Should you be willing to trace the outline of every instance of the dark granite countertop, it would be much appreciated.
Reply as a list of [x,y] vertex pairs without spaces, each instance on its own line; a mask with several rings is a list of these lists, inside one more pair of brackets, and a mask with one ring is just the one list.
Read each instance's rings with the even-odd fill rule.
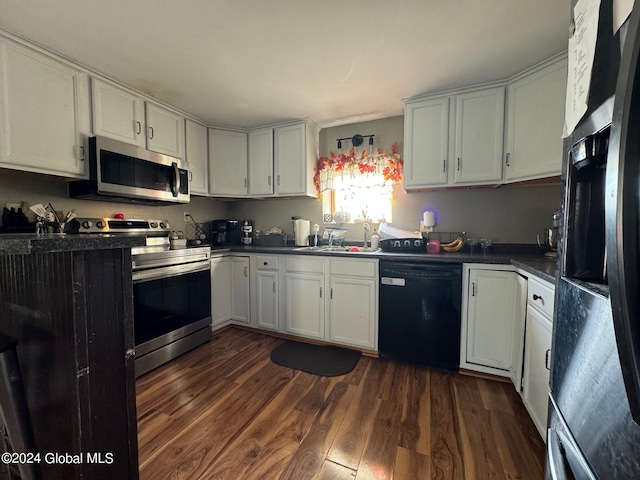
[[145,236],[111,235],[106,234],[92,235],[48,234],[40,235],[25,233],[23,234],[6,234],[0,235],[0,255],[14,255],[55,252],[123,248],[128,248],[145,245]]
[[252,246],[212,247],[212,254],[229,252],[240,253],[256,253],[334,256],[356,258],[373,258],[381,260],[391,260],[407,262],[479,263],[488,264],[499,264],[510,265],[537,276],[553,284],[556,284],[556,259],[547,257],[540,253],[536,254],[528,252],[479,252],[475,253],[463,252],[451,253],[443,252],[436,254],[421,253],[391,252],[377,251],[373,253],[355,253],[335,251],[309,250],[300,249],[300,247],[266,247],[256,245]]

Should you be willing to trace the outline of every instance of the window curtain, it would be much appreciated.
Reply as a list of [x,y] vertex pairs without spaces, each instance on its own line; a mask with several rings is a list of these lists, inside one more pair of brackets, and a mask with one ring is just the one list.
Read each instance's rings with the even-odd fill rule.
[[403,161],[398,151],[398,144],[394,141],[390,153],[380,147],[374,154],[364,149],[360,150],[352,148],[345,152],[330,152],[329,156],[318,158],[314,173],[314,182],[318,198],[322,199],[322,192],[340,189],[367,188],[381,186],[392,185],[402,180]]

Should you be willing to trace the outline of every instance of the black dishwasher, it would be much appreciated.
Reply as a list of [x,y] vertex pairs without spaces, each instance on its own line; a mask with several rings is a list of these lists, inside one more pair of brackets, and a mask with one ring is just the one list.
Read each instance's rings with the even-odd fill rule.
[[380,355],[385,358],[448,369],[457,371],[459,367],[460,347],[462,276],[462,265],[447,263],[414,263],[390,261],[380,261],[379,348]]

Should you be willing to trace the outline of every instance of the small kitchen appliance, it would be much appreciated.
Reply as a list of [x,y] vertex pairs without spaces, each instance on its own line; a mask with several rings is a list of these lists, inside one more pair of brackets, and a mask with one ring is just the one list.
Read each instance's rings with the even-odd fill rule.
[[221,245],[226,246],[240,243],[240,235],[239,220],[234,220],[220,219],[211,221],[211,244],[220,246]]
[[137,377],[210,340],[211,318],[210,247],[200,246],[189,248],[171,249],[170,224],[165,220],[122,219],[100,218],[76,218],[74,231],[80,234],[138,235],[146,237],[146,245],[131,248],[134,319],[135,341],[135,368]]
[[245,245],[251,245],[253,241],[254,224],[254,220],[242,220],[240,229],[241,233],[240,238],[241,243]]

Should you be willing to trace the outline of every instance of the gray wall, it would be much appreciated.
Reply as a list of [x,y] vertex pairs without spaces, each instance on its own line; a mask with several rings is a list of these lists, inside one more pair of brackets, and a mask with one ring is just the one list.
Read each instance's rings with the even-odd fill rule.
[[[417,231],[423,210],[437,211],[436,231],[465,231],[472,237],[491,238],[494,242],[509,243],[535,243],[536,234],[551,225],[551,214],[560,207],[561,188],[559,184],[551,186],[505,186],[495,189],[480,188],[408,193],[400,187],[394,188],[391,226]],[[222,201],[208,198],[192,197],[191,204],[174,206],[142,206],[119,203],[67,199],[66,181],[60,178],[0,170],[0,207],[9,202],[25,201],[30,204],[51,202],[57,210],[67,211],[74,208],[78,216],[95,217],[111,216],[115,213],[124,213],[127,218],[151,218],[168,219],[174,229],[184,229],[183,212],[190,212],[198,222],[221,218],[251,219],[256,221],[256,228],[265,231],[274,226],[282,227],[288,234],[292,233],[291,216],[298,215],[322,226],[322,203],[314,198]],[[403,142],[403,116],[330,128],[320,131],[320,155],[327,155],[330,150],[336,150],[336,139],[361,134],[374,134],[377,146],[389,149],[394,141],[398,141],[401,151]],[[348,240],[362,240],[362,225],[349,225]]]
[[[537,233],[550,226],[552,213],[560,208],[561,188],[559,181],[555,179],[555,185],[542,186],[524,185],[512,185],[495,188],[471,188],[407,193],[400,186],[394,188],[391,225],[405,230],[417,230],[424,210],[434,210],[437,214],[436,232],[466,231],[470,237],[491,238],[494,242],[507,243],[535,243]],[[264,231],[274,226],[282,228],[288,233],[292,232],[290,217],[296,214],[322,226],[322,202],[312,199],[270,199],[266,200],[243,200],[229,204],[229,213],[233,218],[256,220],[256,228]],[[397,141],[402,152],[403,140],[403,116],[328,128],[321,131],[319,142],[320,155],[328,155],[329,151],[337,151],[336,138],[351,137],[356,134],[375,135],[375,147],[390,149],[392,143]],[[362,225],[345,225],[349,228],[348,240],[362,240]],[[344,146],[351,145],[347,141]]]
[[7,170],[0,170],[0,207],[4,207],[7,202],[16,202],[26,201],[29,205],[51,202],[56,210],[66,212],[74,208],[78,217],[110,217],[117,213],[124,213],[126,218],[152,218],[168,220],[172,228],[178,230],[184,230],[183,213],[188,212],[199,222],[228,217],[227,203],[212,199],[193,197],[191,202],[187,205],[165,206],[147,206],[122,203],[69,199],[67,195],[67,186],[64,179],[42,175],[14,172]]

